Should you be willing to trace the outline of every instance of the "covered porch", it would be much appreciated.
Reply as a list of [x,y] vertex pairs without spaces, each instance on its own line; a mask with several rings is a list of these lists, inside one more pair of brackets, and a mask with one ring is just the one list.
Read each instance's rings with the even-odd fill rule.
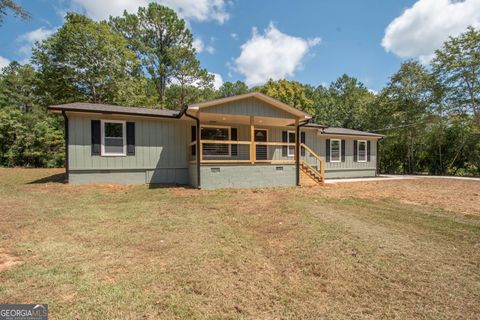
[[[323,161],[305,144],[305,133],[299,129],[307,123],[311,117],[299,110],[283,104],[265,96],[257,93],[247,95],[240,99],[238,97],[222,99],[196,105],[189,106],[187,116],[196,120],[196,124],[191,127],[191,140],[187,147],[191,169],[197,172],[197,179],[207,181],[212,173],[234,172],[238,179],[250,179],[277,180],[271,184],[277,186],[282,179],[286,182],[280,185],[300,185],[300,169],[307,169],[316,174],[321,180],[324,169]],[[251,182],[255,186],[264,186],[269,184]],[[305,161],[308,153],[308,158],[313,158],[315,162]],[[268,172],[272,172],[272,176],[266,176]],[[230,168],[236,165],[236,169]]]

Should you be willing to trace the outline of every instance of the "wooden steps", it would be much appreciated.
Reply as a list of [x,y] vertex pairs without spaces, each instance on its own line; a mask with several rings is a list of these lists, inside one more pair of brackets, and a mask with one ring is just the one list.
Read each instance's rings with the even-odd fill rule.
[[303,160],[300,165],[300,179],[301,185],[310,186],[323,185],[324,181],[324,180],[320,172],[305,162]]

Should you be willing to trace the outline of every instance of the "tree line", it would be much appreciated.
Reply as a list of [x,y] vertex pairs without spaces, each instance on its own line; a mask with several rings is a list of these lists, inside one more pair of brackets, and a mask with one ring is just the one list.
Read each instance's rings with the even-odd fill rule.
[[[264,85],[250,88],[242,81],[226,82],[218,89],[213,88],[213,76],[201,66],[193,46],[193,37],[184,20],[180,19],[173,10],[152,2],[147,8],[140,7],[136,13],[125,13],[121,16],[97,22],[77,13],[67,13],[64,23],[53,35],[33,46],[30,64],[12,62],[0,72],[0,166],[58,167],[64,164],[63,119],[47,113],[47,105],[75,102],[90,102],[156,108],[179,109],[186,104],[255,91],[259,91],[313,115],[316,123],[379,133],[386,136],[379,148],[381,173],[418,173],[480,176],[480,31],[470,27],[457,37],[452,37],[436,52],[428,67],[414,60],[405,61],[381,91],[373,92],[357,79],[345,74],[330,84],[315,86],[287,80],[270,80]],[[6,12],[0,8],[0,16]]]

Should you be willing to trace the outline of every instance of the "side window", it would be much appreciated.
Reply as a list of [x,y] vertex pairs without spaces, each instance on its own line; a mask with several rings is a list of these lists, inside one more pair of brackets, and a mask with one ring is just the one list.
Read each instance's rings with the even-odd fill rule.
[[365,141],[359,140],[357,145],[358,151],[357,150],[358,158],[358,162],[366,162],[367,160],[367,142]]
[[[287,138],[287,142],[290,143],[295,143],[295,132],[293,131],[288,131]],[[293,157],[295,154],[295,146],[289,146],[288,149],[288,155],[289,157]]]
[[341,140],[339,139],[331,139],[330,144],[330,161],[333,162],[340,162],[341,160]]
[[101,123],[102,143],[102,156],[126,156],[126,122],[124,121],[103,120]]

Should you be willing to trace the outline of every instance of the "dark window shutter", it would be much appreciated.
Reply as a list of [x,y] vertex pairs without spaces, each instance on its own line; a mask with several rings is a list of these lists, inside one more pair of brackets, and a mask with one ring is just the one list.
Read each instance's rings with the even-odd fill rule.
[[[238,141],[237,130],[237,128],[231,128],[231,140],[234,141]],[[234,156],[238,156],[238,145],[236,144],[232,144],[231,147],[231,155]]]
[[371,159],[371,141],[367,141],[367,161],[370,161]]
[[[282,146],[282,156],[285,157],[287,156],[288,151],[288,147],[286,146]],[[285,143],[287,142],[287,133],[288,135],[287,131],[282,131],[282,142]]]
[[357,152],[358,150],[358,141],[356,140],[354,140],[354,162],[357,162],[358,156]]
[[[191,142],[193,142],[197,140],[196,137],[196,126],[191,126]],[[191,154],[192,156],[196,156],[196,145],[192,145],[191,148]]]
[[101,153],[101,129],[100,120],[91,120],[91,155],[100,155]]
[[330,162],[330,139],[327,139],[326,142],[326,162]]
[[341,162],[345,162],[345,140],[341,140]]
[[127,122],[126,125],[126,131],[127,151],[127,155],[135,155],[135,123],[133,122]]
[[[301,143],[305,144],[305,140],[306,136],[305,137],[305,132],[301,132],[300,135],[301,139]],[[302,147],[301,150],[301,156],[305,156],[306,151],[305,148]]]

